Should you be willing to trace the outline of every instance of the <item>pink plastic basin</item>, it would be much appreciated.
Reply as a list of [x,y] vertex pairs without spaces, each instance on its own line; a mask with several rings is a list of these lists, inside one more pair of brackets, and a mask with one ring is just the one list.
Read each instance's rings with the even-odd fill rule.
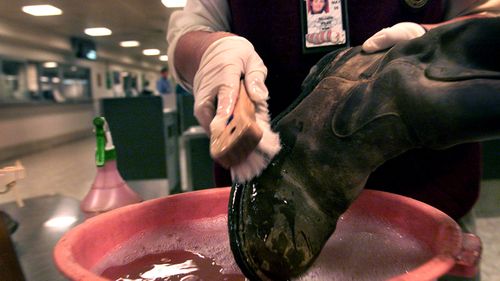
[[[406,197],[378,191],[365,190],[340,219],[337,228],[310,272],[299,280],[341,280],[348,277],[354,280],[434,280],[446,274],[462,276],[472,276],[476,274],[481,252],[481,242],[477,236],[463,233],[455,221],[437,209],[418,201]],[[217,188],[174,195],[123,207],[87,220],[65,234],[56,245],[54,252],[55,263],[59,270],[71,280],[109,280],[100,275],[108,267],[126,264],[147,255],[176,250],[192,251],[210,257],[228,273],[233,274],[240,273],[231,255],[227,232],[227,210],[230,188]]]

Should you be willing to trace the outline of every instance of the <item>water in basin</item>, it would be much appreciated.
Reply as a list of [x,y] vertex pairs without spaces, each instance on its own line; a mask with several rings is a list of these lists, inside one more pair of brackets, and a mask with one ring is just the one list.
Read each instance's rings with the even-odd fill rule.
[[[216,217],[191,221],[185,224],[170,225],[164,228],[158,227],[150,231],[146,229],[119,246],[94,267],[92,271],[113,280],[155,281],[164,280],[244,280],[231,254],[227,232],[227,215],[221,215]],[[371,280],[383,280],[409,271],[417,267],[432,257],[431,251],[411,236],[395,229],[390,225],[371,218],[346,219],[343,215],[339,221],[336,232],[330,239],[313,266],[305,275],[296,279],[302,281],[324,280],[341,281],[354,280],[358,281]]]

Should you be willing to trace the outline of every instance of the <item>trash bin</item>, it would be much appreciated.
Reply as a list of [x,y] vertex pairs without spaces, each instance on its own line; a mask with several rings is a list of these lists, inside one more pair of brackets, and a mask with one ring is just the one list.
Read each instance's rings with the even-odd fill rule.
[[209,152],[209,139],[204,130],[201,126],[193,126],[183,132],[183,133],[180,139],[180,156],[182,191],[186,191],[197,190],[214,187],[215,185],[213,177],[213,162]]
[[181,192],[180,181],[179,157],[178,140],[179,136],[178,121],[178,117],[177,110],[171,108],[167,108],[163,110],[164,116],[165,139],[166,146],[167,168],[168,181],[169,185],[169,190],[170,194],[173,194]]

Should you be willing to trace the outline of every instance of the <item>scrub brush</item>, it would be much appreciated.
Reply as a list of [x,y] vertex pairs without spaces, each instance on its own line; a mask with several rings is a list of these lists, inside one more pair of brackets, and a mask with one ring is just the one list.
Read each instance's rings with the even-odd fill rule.
[[[240,91],[233,112],[226,122],[226,126],[222,132],[216,136],[212,135],[210,142],[210,152],[213,159],[226,168],[230,168],[233,182],[244,183],[259,175],[267,166],[272,159],[281,150],[279,135],[271,130],[269,114],[267,108],[259,108],[259,112],[256,113],[254,104],[250,99],[247,93],[243,80],[240,81]],[[248,156],[241,161],[241,155],[248,155]]]

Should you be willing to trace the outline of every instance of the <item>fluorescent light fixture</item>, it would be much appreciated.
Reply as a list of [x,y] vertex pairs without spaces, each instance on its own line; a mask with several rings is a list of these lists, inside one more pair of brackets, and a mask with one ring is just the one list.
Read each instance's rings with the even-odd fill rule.
[[90,36],[107,36],[112,34],[112,32],[110,29],[103,27],[96,27],[94,28],[87,28],[84,30],[85,34],[89,35]]
[[136,47],[140,45],[141,44],[137,41],[133,40],[129,41],[124,41],[120,42],[120,46],[123,47]]
[[66,228],[70,226],[77,221],[77,218],[73,216],[61,216],[59,217],[54,217],[48,220],[44,223],[44,226],[50,228]]
[[43,67],[46,68],[55,68],[59,65],[55,62],[45,62],[44,64],[43,62]]
[[160,61],[168,61],[168,56],[166,55],[161,55],[159,58]]
[[160,50],[158,49],[144,49],[143,52],[144,55],[149,56],[153,56],[158,55],[160,54]]
[[168,8],[177,8],[184,7],[186,4],[186,0],[161,0],[162,4]]
[[60,15],[62,14],[62,10],[54,6],[50,5],[32,5],[28,6],[23,6],[22,9],[23,12],[30,14],[34,16],[49,16]]

